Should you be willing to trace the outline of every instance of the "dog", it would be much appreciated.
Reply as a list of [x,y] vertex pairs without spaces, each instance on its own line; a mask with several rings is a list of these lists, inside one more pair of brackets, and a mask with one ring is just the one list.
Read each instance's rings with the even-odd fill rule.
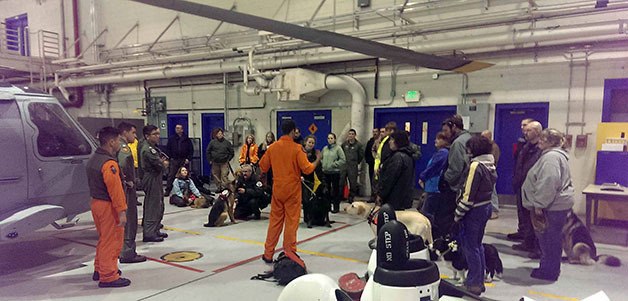
[[573,264],[592,265],[597,262],[601,262],[609,266],[617,267],[621,265],[620,259],[614,256],[608,255],[601,255],[597,256],[597,251],[595,245],[588,229],[584,223],[580,220],[574,212],[571,209],[568,214],[566,222],[562,230],[563,239],[562,240],[562,246],[563,250],[566,255],[566,259],[569,263]]
[[328,192],[326,186],[322,183],[317,187],[316,191],[311,191],[309,185],[308,187],[304,181],[302,184],[305,189],[304,193],[310,193],[309,198],[303,201],[303,207],[304,221],[307,225],[308,228],[312,228],[314,225],[319,226],[331,227],[331,223],[329,216],[329,212],[331,208],[331,204],[328,197]]
[[208,223],[204,224],[205,227],[220,227],[226,225],[225,221],[229,218],[232,224],[238,224],[234,217],[235,201],[235,186],[233,182],[232,183],[227,184],[227,188],[222,191],[214,203],[209,213],[208,218]]
[[[395,211],[397,221],[403,223],[411,234],[420,235],[428,244],[432,244],[433,242],[430,220],[417,211],[410,210],[408,211]],[[379,206],[358,201],[354,201],[351,205],[344,208],[345,212],[351,215],[363,217],[369,221],[369,224],[375,236],[377,236],[377,225],[373,220],[379,210]]]
[[[432,260],[437,260],[441,258],[450,264],[450,266],[454,273],[453,279],[458,279],[458,275],[460,275],[459,282],[464,283],[466,276],[466,272],[468,269],[468,265],[461,249],[460,249],[456,240],[451,240],[448,236],[445,238],[437,238],[430,247]],[[497,249],[493,245],[484,243],[483,246],[486,265],[485,278],[484,282],[492,282],[496,278],[501,279],[503,274],[503,265]]]
[[[206,197],[202,195],[199,197],[194,198],[192,203],[190,205],[191,208],[198,208],[196,209],[205,208],[209,208],[213,203],[213,198],[212,200],[210,196]],[[209,202],[208,200],[209,198]]]

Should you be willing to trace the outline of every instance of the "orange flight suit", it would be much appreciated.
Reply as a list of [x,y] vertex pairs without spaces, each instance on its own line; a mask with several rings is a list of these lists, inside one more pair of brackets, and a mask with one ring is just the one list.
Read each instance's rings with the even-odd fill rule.
[[300,219],[302,190],[301,185],[301,174],[309,174],[313,172],[316,167],[308,161],[306,154],[301,145],[296,143],[289,136],[285,135],[269,147],[260,161],[259,166],[265,174],[272,166],[273,178],[273,190],[272,194],[270,218],[265,245],[264,258],[268,259],[272,258],[282,230],[284,228],[283,239],[283,246],[286,253],[296,253],[297,231]]
[[118,273],[118,257],[122,248],[124,237],[124,226],[118,226],[119,220],[119,212],[127,210],[127,206],[126,199],[120,176],[120,168],[116,161],[110,160],[103,164],[101,170],[106,188],[111,200],[109,201],[92,198],[91,205],[92,214],[99,237],[96,250],[96,255],[94,263],[95,269],[100,275],[100,282],[110,282],[115,281],[120,277]]

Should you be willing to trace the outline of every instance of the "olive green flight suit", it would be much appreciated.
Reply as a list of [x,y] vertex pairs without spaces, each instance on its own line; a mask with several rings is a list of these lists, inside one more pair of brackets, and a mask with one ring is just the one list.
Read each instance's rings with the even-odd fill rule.
[[147,141],[142,144],[139,156],[140,158],[140,167],[143,172],[143,176],[141,181],[145,194],[143,206],[143,235],[144,239],[158,238],[159,231],[164,212],[163,191],[163,179],[164,166],[160,158],[160,152],[152,145]]
[[134,160],[130,149],[125,139],[120,139],[121,147],[117,157],[121,172],[124,190],[127,202],[127,209],[126,213],[127,221],[125,225],[124,236],[124,242],[120,257],[121,258],[133,258],[137,255],[135,238],[136,239],[138,219],[137,216],[137,197],[135,184],[135,175]]

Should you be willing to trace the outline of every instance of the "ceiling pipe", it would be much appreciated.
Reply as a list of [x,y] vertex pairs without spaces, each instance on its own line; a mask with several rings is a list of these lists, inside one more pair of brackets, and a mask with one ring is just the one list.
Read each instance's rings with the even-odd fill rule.
[[[532,19],[539,20],[576,16],[584,14],[596,14],[628,9],[628,4],[618,4],[611,7],[600,9],[585,8],[575,9],[565,6],[564,9],[571,9],[566,11],[561,11],[555,8],[550,11],[542,11],[538,9],[528,14],[521,15],[521,10],[509,11],[491,15],[490,20],[483,15],[471,16],[459,22],[449,19],[422,24],[401,26],[403,27],[373,29],[356,32],[347,32],[346,34],[357,37],[369,39],[382,39],[394,34],[397,38],[409,35],[424,34],[433,34],[445,31],[459,30],[518,23],[519,22],[528,22]],[[205,52],[129,61],[113,62],[95,65],[69,68],[58,70],[58,74],[67,74],[120,68],[201,60],[221,59],[237,57],[242,55],[230,48]],[[303,49],[304,45],[302,40],[291,40],[271,43],[267,46],[278,47],[297,47]],[[263,47],[261,44],[254,46],[246,46],[236,47],[241,51],[246,51],[250,49]],[[313,44],[305,47],[310,48],[317,46]],[[351,15],[351,23],[355,16]]]
[[[411,49],[423,52],[435,52],[449,50],[466,50],[480,47],[485,48],[511,46],[524,43],[532,43],[548,41],[553,44],[564,42],[559,40],[580,39],[584,38],[594,41],[622,38],[626,36],[626,23],[622,20],[616,21],[595,23],[590,26],[582,27],[573,26],[566,28],[549,28],[534,30],[516,31],[506,34],[502,33],[464,38],[435,41],[414,45]],[[241,67],[246,64],[246,58],[238,60],[208,64],[198,64],[191,66],[180,67],[176,66],[166,66],[159,70],[122,72],[114,74],[109,74],[61,79],[57,85],[65,87],[76,87],[100,84],[135,82],[146,80],[164,79],[213,74],[239,72]],[[362,54],[344,51],[334,51],[325,53],[307,54],[282,57],[258,58],[255,64],[256,69],[263,70],[292,67],[302,65],[365,59],[370,57]]]
[[[355,129],[358,137],[367,137],[364,132],[365,116],[365,107],[367,102],[365,88],[355,79],[346,75],[328,75],[325,79],[325,85],[328,90],[343,90],[349,92],[351,95],[352,100],[351,107],[351,117],[349,127]],[[339,134],[343,135],[348,129]]]

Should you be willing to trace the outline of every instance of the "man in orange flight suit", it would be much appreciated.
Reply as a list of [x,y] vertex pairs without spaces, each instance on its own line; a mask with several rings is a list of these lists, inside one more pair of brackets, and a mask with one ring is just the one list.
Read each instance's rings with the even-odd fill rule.
[[100,146],[89,160],[86,167],[91,198],[91,211],[99,237],[94,264],[95,270],[92,279],[95,281],[99,280],[99,287],[122,287],[130,285],[131,280],[120,277],[121,272],[117,269],[118,257],[122,248],[125,228],[127,204],[120,174],[120,168],[115,157],[120,148],[120,131],[112,127],[105,127],[99,131],[97,136],[100,143]]
[[282,130],[283,136],[269,148],[259,163],[261,169],[265,174],[272,166],[273,178],[273,190],[271,204],[270,218],[265,245],[265,251],[262,259],[267,263],[271,263],[276,246],[285,223],[285,229],[283,235],[283,245],[285,253],[295,260],[291,254],[296,254],[297,232],[301,210],[301,174],[311,174],[320,162],[321,156],[317,151],[317,158],[313,163],[309,162],[301,145],[294,142],[296,127],[295,121],[285,120],[282,124]]

